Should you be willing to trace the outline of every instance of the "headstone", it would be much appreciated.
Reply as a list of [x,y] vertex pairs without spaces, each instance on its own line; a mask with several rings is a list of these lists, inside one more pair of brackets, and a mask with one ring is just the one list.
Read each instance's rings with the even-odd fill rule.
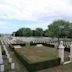
[[57,48],[58,46],[57,42],[56,44],[55,42],[54,47]]
[[44,45],[40,44],[35,45],[38,47],[42,47]]
[[7,56],[8,60],[10,57],[9,53]]
[[15,68],[15,63],[11,63],[11,69],[14,70]]
[[3,60],[1,56],[0,60],[0,64],[3,64]]
[[9,58],[9,63],[12,63],[12,58]]
[[59,58],[61,58],[61,61],[63,64],[64,60],[64,49],[65,47],[63,45],[63,41],[60,41],[60,44],[58,48],[59,48]]
[[70,61],[72,61],[72,43],[70,46]]
[[0,65],[0,72],[4,72],[4,65]]
[[14,48],[23,48],[19,45],[15,45]]

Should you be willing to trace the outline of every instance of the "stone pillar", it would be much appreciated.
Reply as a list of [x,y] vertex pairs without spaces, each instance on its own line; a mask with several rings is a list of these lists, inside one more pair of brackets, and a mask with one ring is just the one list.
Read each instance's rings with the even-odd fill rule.
[[61,58],[61,63],[65,62],[64,61],[64,49],[65,47],[63,45],[63,41],[60,41],[60,44],[58,48],[59,48],[59,58]]
[[72,63],[72,43],[70,46],[70,60]]

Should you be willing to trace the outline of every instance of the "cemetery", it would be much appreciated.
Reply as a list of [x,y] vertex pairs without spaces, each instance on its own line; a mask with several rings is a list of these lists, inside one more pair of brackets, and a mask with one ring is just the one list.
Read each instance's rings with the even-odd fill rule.
[[[21,46],[20,44],[20,46],[12,44],[11,46],[10,44],[10,48],[15,52],[15,54],[18,58],[27,68],[30,72],[34,71],[32,72],[45,69],[50,68],[57,66],[58,66],[62,63],[64,63],[64,61],[68,61],[71,62],[70,59],[69,54],[70,56],[69,52],[65,51],[66,52],[60,52],[62,51],[58,49],[60,48],[55,48],[54,46],[50,46],[46,44],[48,43],[42,43],[44,42],[40,43],[42,42],[37,40],[38,42],[38,43],[33,41],[33,43],[31,42],[32,43],[27,42],[29,43],[26,42],[24,46]],[[54,43],[54,41],[52,42],[48,42],[50,43]],[[63,54],[65,56],[60,56]]]
[[[13,62],[14,60],[11,55],[10,50],[13,52],[14,52],[14,54],[18,59],[26,68],[28,71],[28,72],[32,72],[36,71],[37,72],[41,71],[42,72],[43,70],[47,70],[46,72],[50,69],[54,69],[55,67],[59,67],[59,68],[63,66],[63,67],[67,67],[65,66],[68,65],[70,66],[72,61],[72,48],[71,41],[67,41],[63,43],[63,41],[61,38],[59,46],[57,46],[58,44],[57,45],[57,40],[53,40],[52,42],[52,39],[50,39],[47,41],[41,39],[41,40],[39,39],[35,40],[37,39],[33,39],[33,41],[31,40],[27,41],[23,41],[23,40],[22,38],[22,42],[20,38],[18,39],[19,38],[14,38],[17,39],[12,41],[16,41],[14,43],[11,41],[13,40],[11,40],[7,38],[8,39],[2,39],[0,42],[2,47],[0,51],[1,51],[0,57],[2,58],[0,62],[1,62],[1,67],[3,71],[8,71],[10,70],[14,72],[16,72],[18,71],[14,68],[16,67],[14,62]],[[3,54],[5,55],[2,55],[2,53],[3,51],[4,52]]]

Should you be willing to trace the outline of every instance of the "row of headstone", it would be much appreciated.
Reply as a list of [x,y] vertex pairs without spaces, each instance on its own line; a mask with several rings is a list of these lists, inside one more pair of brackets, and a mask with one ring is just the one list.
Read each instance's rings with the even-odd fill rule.
[[37,43],[49,43],[49,41],[37,40],[32,41],[30,42]]
[[[21,37],[15,37],[14,36],[13,41],[8,40],[10,39],[5,40],[9,43],[13,43],[16,44],[15,40],[20,40],[24,41],[24,40],[28,42],[31,41],[31,42],[36,43],[45,43],[54,45],[56,48],[58,46],[58,42],[57,38],[55,39],[49,38],[51,39],[45,38],[30,38],[32,39]],[[65,48],[66,47],[69,47],[70,45],[71,40],[70,42],[68,39],[69,43],[67,42],[64,43]],[[60,40],[61,40],[61,39],[60,38]],[[29,40],[30,41],[28,41],[28,40]]]
[[43,43],[44,43],[52,45],[54,45],[55,48],[59,47],[58,46],[58,42],[53,40],[54,41],[50,40],[48,41],[46,40],[47,41],[40,40],[35,40],[30,42],[35,43],[40,43],[38,44]]
[[70,48],[70,46],[72,42],[64,42],[64,46],[68,48]]
[[2,52],[1,47],[0,45],[0,64],[3,64]]
[[6,44],[10,44],[10,40],[8,39],[6,39],[5,42]]
[[[3,41],[1,40],[2,44],[3,44],[3,47],[8,59],[10,57],[10,54],[8,53],[8,50],[6,49],[6,46],[3,44]],[[6,43],[5,44],[6,44]]]
[[[13,63],[13,61],[9,54],[7,56],[8,60],[9,58],[9,63],[11,67],[11,70],[14,70],[15,68],[15,63]],[[9,40],[5,40],[6,43],[4,44],[9,44]]]
[[30,42],[37,43],[56,43],[58,41],[46,40],[34,40]]
[[[14,64],[12,58],[11,58],[9,53],[8,52],[8,51],[6,47],[3,43],[3,41],[1,41],[3,45],[3,47],[7,56],[7,58],[11,67],[12,70],[15,69],[15,62]],[[4,40],[5,44],[7,44],[6,41],[5,42]]]
[[3,61],[2,53],[1,46],[0,47],[0,72],[4,72],[4,68]]

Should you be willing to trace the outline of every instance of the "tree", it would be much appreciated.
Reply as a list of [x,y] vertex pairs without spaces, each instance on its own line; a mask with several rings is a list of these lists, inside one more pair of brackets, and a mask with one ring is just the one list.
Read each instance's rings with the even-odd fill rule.
[[70,23],[69,30],[69,32],[68,37],[71,38],[72,38],[72,23]]
[[35,30],[32,30],[33,34],[32,32],[32,36],[35,36]]
[[15,33],[17,32],[14,32],[10,35],[15,36]]
[[43,29],[41,28],[36,28],[35,32],[35,36],[43,36]]
[[47,28],[44,32],[43,36],[48,37],[48,34],[49,32]]
[[32,36],[32,30],[29,28],[20,28],[18,31],[17,30],[15,35],[18,36],[28,36],[26,37]]
[[66,36],[67,37],[69,33],[69,27],[70,23],[66,21],[62,20],[56,20],[58,21],[54,21],[52,24],[48,25],[49,31],[49,33],[48,33],[50,37],[65,37]]
[[59,44],[59,38],[68,37],[69,33],[69,29],[70,23],[66,21],[62,20],[58,20],[56,21],[55,21],[51,24],[48,26],[49,30],[48,36],[49,35],[51,37],[57,37],[58,39],[58,46]]

